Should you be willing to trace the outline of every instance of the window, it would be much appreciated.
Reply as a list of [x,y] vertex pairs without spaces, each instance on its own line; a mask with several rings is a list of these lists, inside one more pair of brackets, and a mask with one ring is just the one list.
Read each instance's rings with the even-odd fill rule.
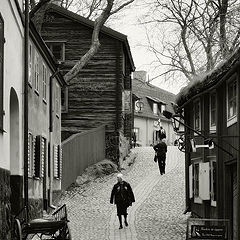
[[200,120],[201,122],[200,107],[200,102],[199,100],[195,102],[194,105],[194,129],[199,131],[201,128],[201,124]]
[[161,104],[161,112],[162,114],[164,110],[165,112],[166,108],[166,105],[165,104]]
[[215,131],[216,131],[216,93],[212,93],[211,95],[210,93],[210,105],[209,103],[210,109],[209,108],[210,115],[210,130]]
[[216,160],[212,160],[214,161],[210,161],[210,190],[211,204],[212,206],[216,206],[216,202],[217,198],[216,191],[217,190],[216,185]]
[[68,89],[69,88],[65,87],[61,89],[61,112],[68,112]]
[[60,145],[56,145],[52,146],[54,147],[54,177],[58,179],[61,178],[62,172],[62,150]]
[[157,103],[153,103],[153,114],[156,115],[158,114],[158,104]]
[[235,80],[229,83],[227,87],[227,112],[228,126],[236,122],[237,114],[237,81]]
[[136,139],[138,142],[139,138],[139,128],[134,128],[134,132],[136,136]]
[[34,78],[35,90],[38,94],[39,92],[39,56],[37,52],[35,52],[34,68]]
[[60,84],[56,83],[56,87],[55,100],[55,104],[56,114],[59,118],[60,112],[60,94],[61,94],[60,90],[61,90],[59,85]]
[[33,48],[31,42],[29,45],[29,77],[28,81],[31,86],[32,84],[32,70],[33,64],[32,62],[33,58],[32,60],[33,56]]
[[3,77],[3,71],[4,53],[4,41],[5,43],[4,34],[4,23],[2,18],[0,14],[0,130],[3,130],[3,117],[4,113],[3,106],[3,93],[4,95],[3,86],[3,82],[4,78]]
[[54,56],[57,60],[61,62],[61,61],[65,61],[65,43],[63,42],[46,42],[46,43]]
[[122,71],[123,75],[126,75],[126,57],[124,51],[123,53],[122,57],[123,55],[122,67]]
[[194,183],[193,187],[194,191],[194,197],[197,198],[199,197],[199,163],[195,163],[197,164],[194,164],[193,173],[194,178],[192,179],[194,179]]
[[34,149],[34,145],[33,136],[29,131],[28,136],[28,175],[30,178],[33,174],[33,165]]
[[45,65],[43,63],[42,68],[42,74],[43,78],[42,76],[43,91],[43,99],[45,103],[47,99],[47,69]]

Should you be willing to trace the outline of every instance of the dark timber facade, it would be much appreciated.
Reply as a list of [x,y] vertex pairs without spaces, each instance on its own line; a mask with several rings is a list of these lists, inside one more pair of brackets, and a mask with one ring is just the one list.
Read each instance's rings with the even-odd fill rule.
[[[95,128],[101,125],[106,125],[106,151],[107,157],[117,161],[124,157],[125,148],[128,148],[131,137],[132,125],[131,86],[131,74],[134,70],[134,66],[130,50],[126,36],[103,26],[100,35],[100,40],[101,46],[97,53],[75,78],[68,82],[68,91],[64,92],[65,98],[62,111],[62,141],[73,134]],[[62,8],[52,4],[45,13],[44,20],[41,29],[41,34],[49,48],[61,64],[61,70],[65,73],[70,70],[79,59],[87,52],[90,47],[94,23],[80,16]]]
[[230,222],[230,240],[236,240],[240,239],[240,194],[239,196],[240,185],[239,137],[240,133],[239,121],[240,117],[240,110],[239,106],[240,100],[239,82],[240,78],[240,64],[239,60],[240,54],[240,49],[221,65],[222,66],[194,84],[185,88],[179,95],[177,102],[180,107],[184,109],[184,117],[185,123],[214,141],[225,150],[215,146],[215,149],[201,148],[197,149],[196,152],[191,152],[190,139],[195,139],[196,144],[204,144],[203,137],[196,136],[193,132],[186,129],[186,143],[187,145],[185,158],[186,162],[186,200],[187,206],[194,216],[202,218],[217,219],[228,219]]

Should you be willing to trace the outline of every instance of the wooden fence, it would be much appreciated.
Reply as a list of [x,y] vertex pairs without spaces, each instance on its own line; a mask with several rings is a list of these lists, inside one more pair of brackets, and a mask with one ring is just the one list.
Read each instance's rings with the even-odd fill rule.
[[102,160],[105,158],[105,125],[100,127],[84,132],[73,135],[64,141],[62,143],[62,152],[63,156],[62,169],[62,190],[64,190],[69,186],[76,180],[77,176],[81,175],[85,169],[89,166]]

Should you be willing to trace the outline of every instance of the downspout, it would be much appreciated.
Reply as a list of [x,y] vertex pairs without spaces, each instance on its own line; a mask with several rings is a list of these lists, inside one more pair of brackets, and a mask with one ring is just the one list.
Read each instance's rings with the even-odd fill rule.
[[52,159],[53,153],[52,143],[53,133],[53,113],[52,115],[53,107],[53,98],[52,100],[53,94],[53,80],[55,76],[59,73],[59,69],[57,69],[50,77],[49,95],[49,104],[50,102],[49,109],[49,129],[50,137],[49,141],[50,147],[49,149],[50,153],[50,162],[49,160],[50,166],[47,167],[50,167],[49,186],[50,190],[49,188],[49,207],[54,209],[56,208],[52,203],[52,184],[53,175],[52,171],[53,167],[51,159]]
[[25,19],[24,40],[24,205],[26,208],[26,222],[28,222],[29,215],[28,196],[28,91],[29,71],[29,65],[28,61],[29,55],[28,51],[29,39],[29,0],[25,0]]

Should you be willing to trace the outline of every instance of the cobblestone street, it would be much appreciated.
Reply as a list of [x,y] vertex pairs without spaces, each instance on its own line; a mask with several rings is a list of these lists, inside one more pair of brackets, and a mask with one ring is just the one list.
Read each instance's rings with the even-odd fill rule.
[[123,171],[124,179],[130,183],[134,192],[136,201],[133,206],[128,208],[129,213],[128,218],[129,226],[119,230],[119,225],[115,205],[109,204],[111,190],[116,181],[116,174],[103,177],[82,186],[74,188],[63,197],[60,204],[66,203],[68,210],[72,240],[108,240],[144,240],[149,239],[176,240],[185,239],[186,217],[183,213],[184,209],[184,196],[185,192],[184,181],[184,155],[175,147],[168,147],[166,167],[166,174],[161,176],[158,169],[158,165],[153,161],[154,151],[150,146],[143,148],[137,148],[133,150],[138,154],[135,163],[128,169]]

